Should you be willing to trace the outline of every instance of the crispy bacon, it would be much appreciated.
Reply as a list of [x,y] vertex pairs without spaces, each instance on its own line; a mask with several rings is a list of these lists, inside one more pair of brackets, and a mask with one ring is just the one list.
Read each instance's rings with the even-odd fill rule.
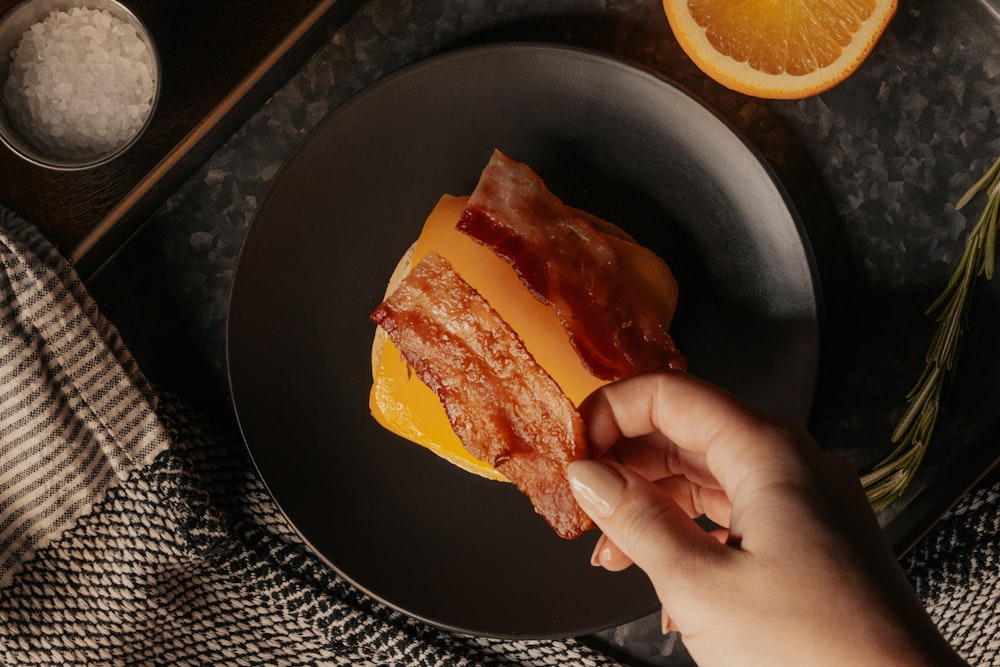
[[538,511],[561,537],[572,539],[593,525],[572,496],[565,470],[570,461],[588,456],[582,421],[574,406],[547,372],[535,361],[519,337],[479,293],[454,271],[447,260],[433,253],[426,256],[372,314],[372,319],[388,333],[418,377],[437,394],[457,435],[471,454],[495,466],[527,496]]
[[548,190],[541,179],[526,165],[514,161],[495,151],[458,222],[458,229],[492,250],[511,264],[525,285],[536,298],[554,308],[583,363],[597,377],[609,381],[664,367],[682,369],[687,365],[651,304],[624,281],[620,258],[611,243],[587,220],[588,216],[564,204]]

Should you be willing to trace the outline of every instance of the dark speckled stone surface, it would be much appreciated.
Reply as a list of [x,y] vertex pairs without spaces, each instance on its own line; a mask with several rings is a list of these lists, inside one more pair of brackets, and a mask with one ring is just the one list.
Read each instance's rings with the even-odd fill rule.
[[[810,429],[825,446],[846,451],[862,469],[888,452],[890,430],[904,406],[902,398],[919,373],[933,323],[921,313],[942,287],[961,252],[980,202],[959,213],[953,204],[1000,152],[1000,20],[996,4],[982,0],[901,0],[898,13],[873,54],[847,82],[819,96],[795,102],[764,102],[723,89],[693,68],[672,37],[658,2],[641,0],[509,1],[463,0],[371,1],[192,177],[91,282],[91,288],[153,379],[224,417],[228,415],[224,343],[227,298],[241,242],[258,205],[284,161],[320,120],[355,92],[384,75],[434,53],[472,43],[528,39],[580,45],[624,56],[664,73],[704,99],[737,127],[770,163],[798,209],[813,245],[824,295],[820,379]],[[931,453],[919,479],[906,498],[882,516],[889,537],[901,550],[910,544],[996,459],[1000,406],[1000,358],[993,344],[1000,334],[997,284],[980,285],[961,361]],[[600,637],[654,664],[686,664],[683,652],[671,636],[661,640],[650,618]]]

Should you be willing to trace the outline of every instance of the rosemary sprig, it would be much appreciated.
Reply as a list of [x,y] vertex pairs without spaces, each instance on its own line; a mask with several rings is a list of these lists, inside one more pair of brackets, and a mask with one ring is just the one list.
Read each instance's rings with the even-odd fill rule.
[[977,277],[992,279],[995,270],[998,217],[1000,210],[1000,157],[955,205],[960,210],[981,192],[986,191],[987,201],[975,225],[969,233],[963,254],[943,291],[924,313],[936,316],[937,328],[928,349],[925,368],[906,398],[908,406],[892,434],[892,441],[897,444],[894,450],[860,479],[875,510],[882,510],[903,495],[923,460],[934,431],[940,408],[942,389],[947,375],[954,369],[962,336],[967,326],[972,293]]

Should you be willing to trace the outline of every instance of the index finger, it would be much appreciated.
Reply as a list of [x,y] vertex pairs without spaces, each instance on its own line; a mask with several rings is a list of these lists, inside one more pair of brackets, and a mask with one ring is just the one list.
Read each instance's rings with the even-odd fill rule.
[[812,446],[811,439],[802,429],[773,417],[760,413],[725,391],[686,372],[664,371],[625,379],[598,389],[580,408],[585,416],[589,441],[595,456],[601,456],[623,439],[663,438],[664,466],[671,466],[666,457],[675,457],[714,479],[731,497],[748,479],[760,484],[773,479],[798,479],[804,465],[802,448]]

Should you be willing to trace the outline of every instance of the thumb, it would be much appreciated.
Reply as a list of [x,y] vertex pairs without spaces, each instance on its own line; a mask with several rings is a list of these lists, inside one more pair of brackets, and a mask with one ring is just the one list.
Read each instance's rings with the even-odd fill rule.
[[666,619],[668,602],[678,594],[682,597],[686,594],[685,588],[699,579],[713,556],[726,548],[716,538],[703,531],[681,507],[649,480],[623,465],[607,460],[590,459],[570,462],[567,472],[573,494],[583,510],[589,515],[608,538],[649,577],[664,608]]

